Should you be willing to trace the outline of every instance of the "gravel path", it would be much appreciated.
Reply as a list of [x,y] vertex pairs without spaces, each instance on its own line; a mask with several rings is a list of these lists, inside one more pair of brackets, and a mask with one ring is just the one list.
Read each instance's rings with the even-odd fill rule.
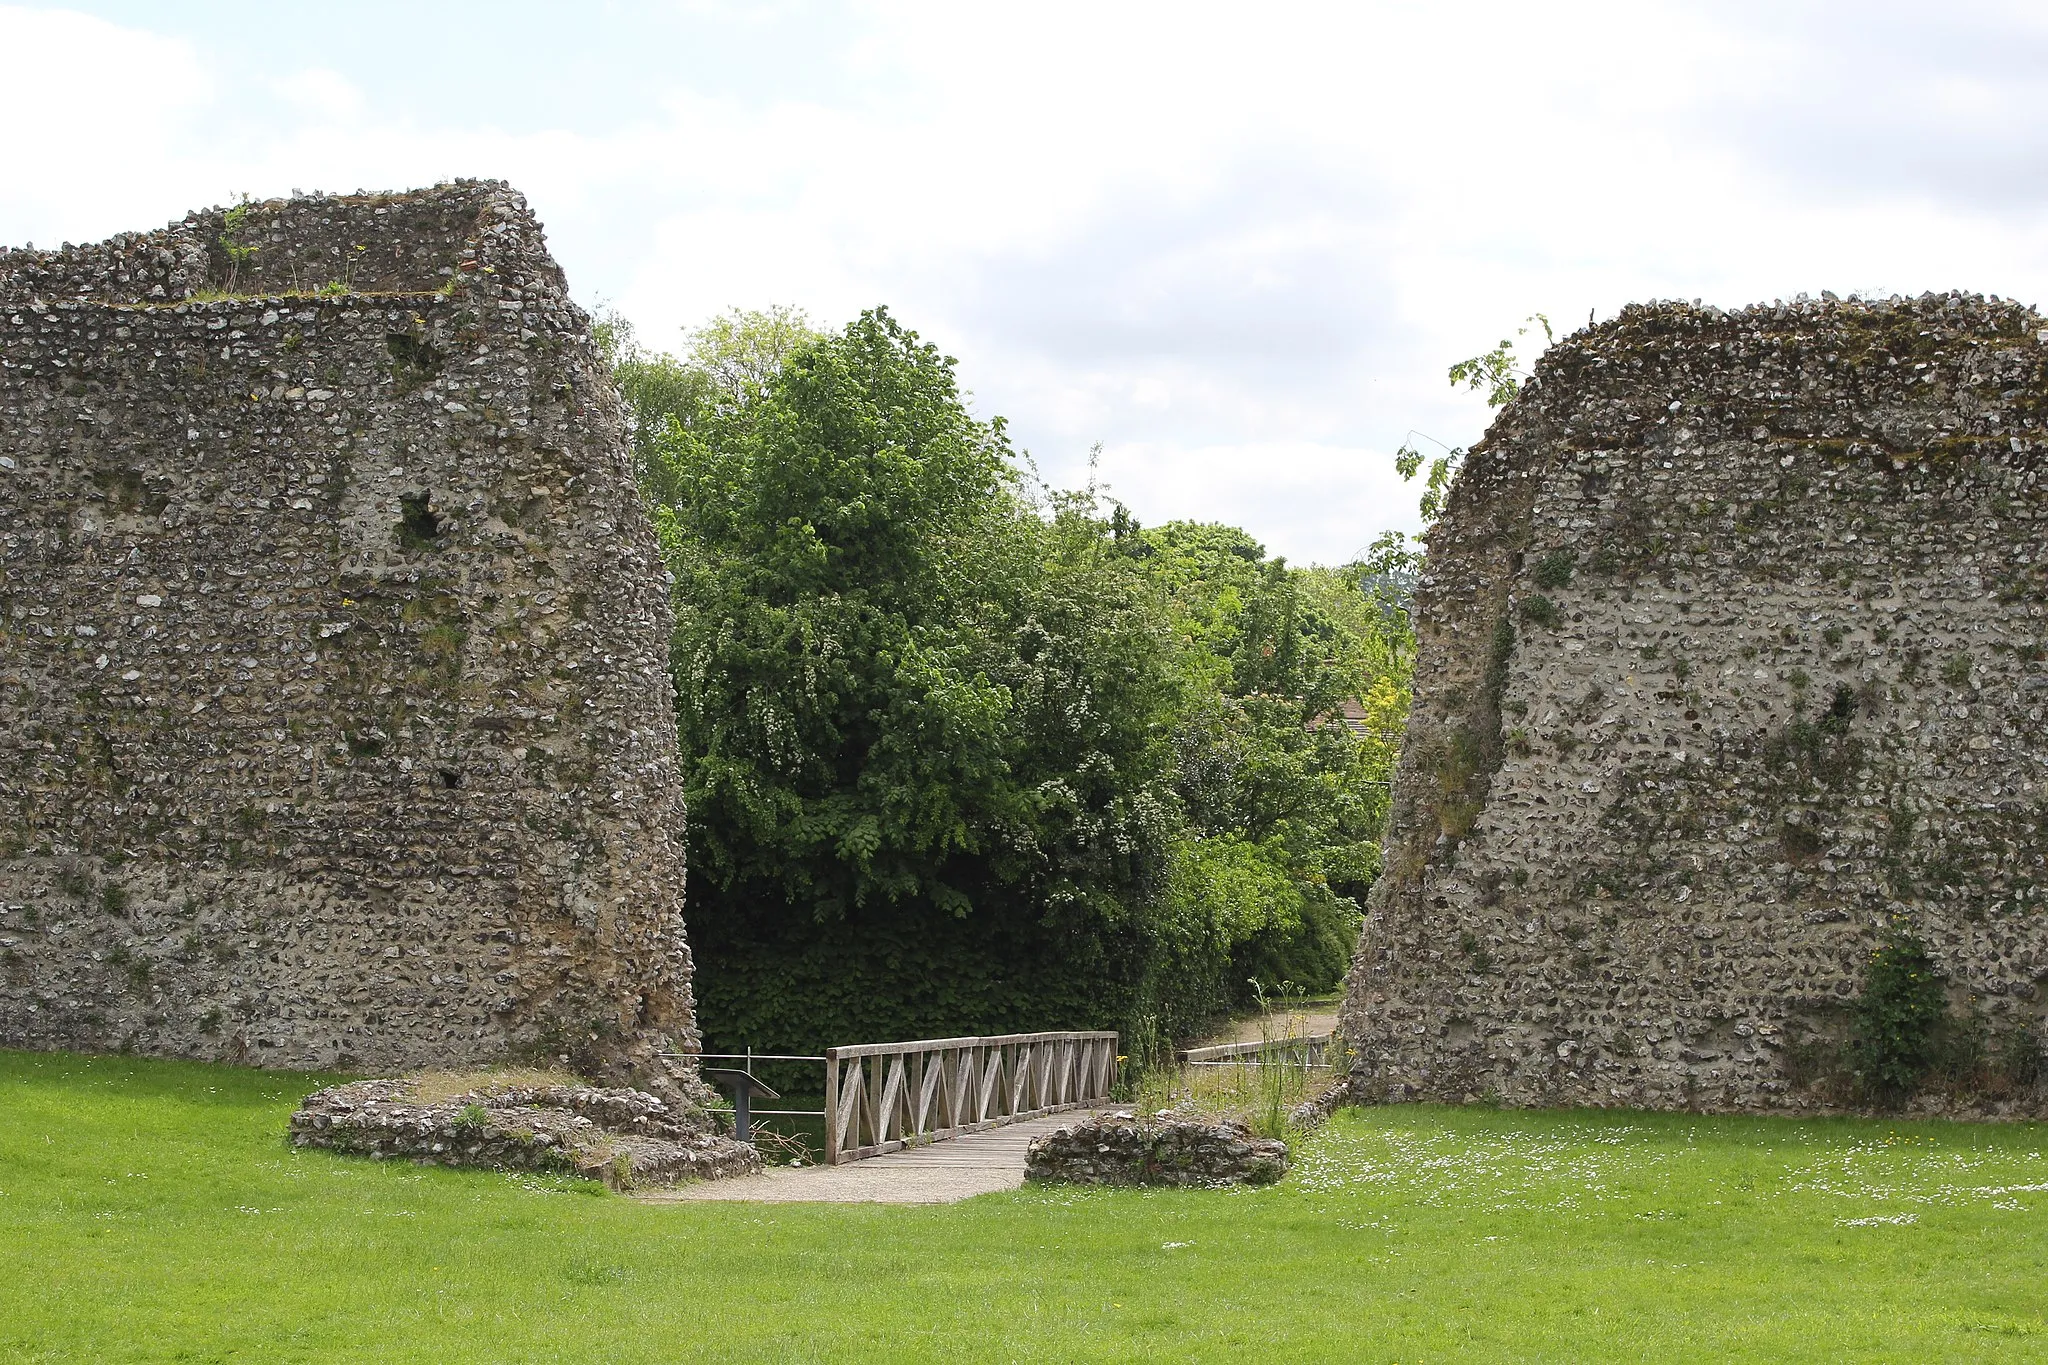
[[1087,1110],[1073,1110],[933,1144],[835,1166],[775,1167],[760,1175],[696,1183],[674,1189],[653,1191],[636,1196],[649,1203],[709,1201],[777,1202],[862,1202],[912,1204],[950,1203],[981,1194],[1019,1188],[1023,1182],[1027,1147],[1033,1137],[1090,1117]]

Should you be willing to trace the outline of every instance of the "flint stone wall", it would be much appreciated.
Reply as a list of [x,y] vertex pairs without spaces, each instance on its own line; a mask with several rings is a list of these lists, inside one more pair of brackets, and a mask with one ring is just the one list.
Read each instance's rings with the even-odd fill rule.
[[1288,1146],[1279,1140],[1257,1138],[1242,1122],[1210,1122],[1180,1118],[1138,1118],[1128,1113],[1096,1117],[1061,1127],[1032,1141],[1027,1152],[1026,1179],[1037,1182],[1211,1187],[1238,1184],[1270,1184],[1284,1176],[1288,1163]]
[[1824,1104],[1800,1058],[1840,1041],[1870,954],[1893,925],[1921,936],[1951,982],[1956,1013],[1979,1012],[1993,1038],[2041,1026],[2048,978],[2048,501],[2039,482],[2048,446],[2048,323],[2014,303],[1953,294],[1890,302],[1806,302],[1731,312],[1681,305],[1640,307],[1555,345],[1468,460],[1430,542],[1416,606],[1420,650],[1382,877],[1371,899],[1340,1025],[1355,1055],[1350,1087],[1359,1098],[1502,1099],[1511,1103],[1798,1109]]
[[759,1173],[762,1163],[756,1148],[710,1131],[702,1111],[674,1108],[651,1094],[629,1089],[567,1085],[497,1086],[432,1100],[422,1099],[411,1080],[369,1080],[321,1090],[304,1099],[289,1123],[292,1146],[321,1148],[379,1159],[407,1159],[419,1164],[502,1170],[527,1170],[579,1175],[620,1188]]
[[133,1050],[285,1066],[394,1071],[523,1055],[565,1056],[591,1073],[660,1078],[662,1045],[694,1046],[663,566],[639,501],[607,370],[522,198],[501,183],[461,182],[414,194],[300,198],[195,214],[165,230],[57,252],[0,251],[0,1045]]

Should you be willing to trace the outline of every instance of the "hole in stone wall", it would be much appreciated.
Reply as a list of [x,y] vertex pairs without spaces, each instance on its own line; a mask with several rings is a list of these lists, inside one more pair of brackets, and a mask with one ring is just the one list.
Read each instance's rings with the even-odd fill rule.
[[1829,709],[1830,718],[1846,721],[1854,718],[1857,708],[1857,698],[1854,690],[1846,686],[1839,686],[1835,691]]
[[391,368],[394,383],[400,392],[409,392],[430,381],[441,373],[445,357],[439,350],[426,340],[403,333],[387,334],[386,343],[392,362]]
[[400,548],[408,551],[432,548],[441,531],[440,518],[431,508],[429,492],[401,495],[401,517],[395,532]]
[[93,472],[92,479],[114,510],[121,513],[130,513],[139,509],[145,496],[144,477],[139,469],[102,469]]
[[1781,852],[1785,861],[1797,864],[1807,863],[1818,859],[1828,846],[1828,842],[1824,835],[1817,830],[1792,821],[1787,821],[1781,832]]
[[457,789],[463,785],[463,775],[458,769],[440,768],[438,772],[440,782],[443,787],[449,789]]

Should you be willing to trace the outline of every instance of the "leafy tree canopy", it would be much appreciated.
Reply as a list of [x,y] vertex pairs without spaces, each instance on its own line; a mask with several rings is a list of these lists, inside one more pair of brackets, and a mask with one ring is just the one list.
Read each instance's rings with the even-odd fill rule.
[[878,308],[827,335],[790,310],[731,314],[691,334],[683,357],[649,354],[616,319],[600,331],[633,412],[633,444],[675,585],[674,679],[691,823],[690,920],[705,1028],[714,1045],[788,1049],[875,1038],[1091,1025],[1122,1027],[1134,1045],[1188,1031],[1253,989],[1334,984],[1355,936],[1358,899],[1374,874],[1392,732],[1405,701],[1405,596],[1385,565],[1293,570],[1232,527],[1179,523],[1147,531],[1094,490],[1048,491],[1025,476],[1001,421],[976,419],[963,402],[951,360]]

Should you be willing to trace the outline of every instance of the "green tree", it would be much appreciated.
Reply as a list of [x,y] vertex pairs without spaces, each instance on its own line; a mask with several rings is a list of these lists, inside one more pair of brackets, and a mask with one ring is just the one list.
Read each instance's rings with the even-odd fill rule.
[[1293,570],[1234,527],[1176,522],[1146,533],[1150,573],[1165,591],[1182,649],[1183,698],[1175,728],[1175,792],[1187,823],[1174,871],[1182,911],[1213,924],[1236,1003],[1286,985],[1325,990],[1340,978],[1356,938],[1360,904],[1380,865],[1378,840],[1405,694],[1406,609],[1387,614],[1357,570]]
[[673,669],[690,820],[690,922],[702,1019],[712,1049],[812,1050],[836,1042],[1049,1027],[1118,1026],[1140,1056],[1265,989],[1334,985],[1356,938],[1357,906],[1378,865],[1377,835],[1405,690],[1410,560],[1388,546],[1343,569],[1294,570],[1233,527],[1179,523],[1149,531],[1094,489],[1050,491],[1026,479],[1000,420],[980,422],[963,405],[951,361],[878,309],[827,335],[787,311],[733,313],[691,333],[682,356],[647,353],[618,318],[599,328],[631,408],[634,449],[674,581]]
[[879,309],[788,354],[774,373],[732,388],[687,420],[671,413],[651,444],[649,488],[675,585],[674,670],[691,821],[691,915],[707,1028],[727,1040],[782,1047],[953,1030],[1113,1023],[1140,1006],[1152,969],[1172,820],[1160,720],[1177,696],[1168,639],[1114,530],[1086,499],[1029,500],[1001,422],[977,422],[962,405],[951,362]]
[[1909,933],[1897,930],[1871,954],[1862,991],[1855,1004],[1849,1051],[1854,1076],[1865,1093],[1883,1103],[1897,1103],[1912,1093],[1939,1058],[1944,1028],[1949,1021],[1945,981],[1923,942]]
[[671,426],[699,430],[721,411],[739,408],[763,391],[789,358],[821,337],[801,310],[779,306],[761,310],[731,310],[686,333],[682,356],[643,348],[631,323],[614,311],[601,312],[592,329],[628,405],[630,443],[641,480],[655,506],[673,504],[679,494],[667,464],[659,457]]

